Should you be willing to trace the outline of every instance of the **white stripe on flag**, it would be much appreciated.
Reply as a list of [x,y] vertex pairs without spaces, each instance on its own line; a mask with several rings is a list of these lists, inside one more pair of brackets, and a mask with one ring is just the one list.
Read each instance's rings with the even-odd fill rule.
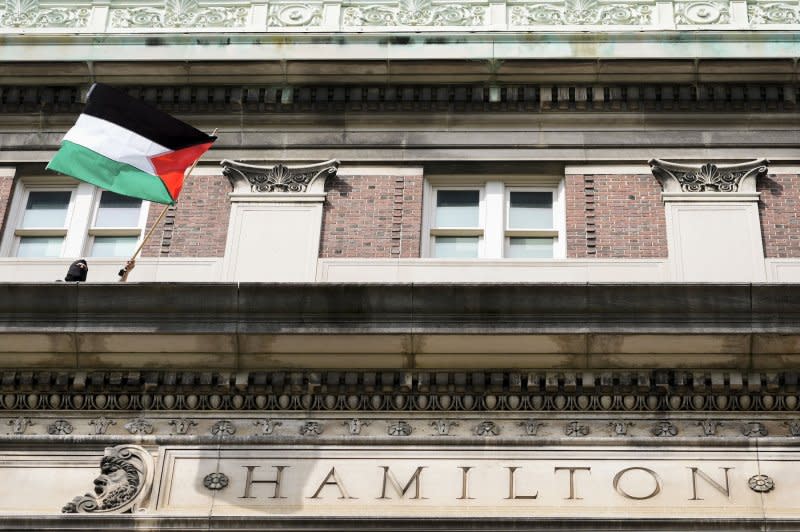
[[156,171],[150,160],[151,157],[171,150],[112,122],[89,115],[81,114],[73,127],[66,133],[64,140],[78,144],[110,159],[130,165],[145,172],[156,175]]

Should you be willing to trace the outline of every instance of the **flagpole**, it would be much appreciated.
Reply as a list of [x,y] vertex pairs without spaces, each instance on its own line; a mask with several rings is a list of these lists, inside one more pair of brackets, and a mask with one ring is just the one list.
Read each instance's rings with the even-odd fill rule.
[[[166,204],[151,228],[146,235],[124,267],[118,273],[120,282],[126,282],[128,275],[132,269],[132,264],[164,217],[171,205]],[[198,158],[187,170],[183,176],[189,176],[199,162],[200,158]],[[215,128],[210,136],[214,136],[217,132],[219,128]]]

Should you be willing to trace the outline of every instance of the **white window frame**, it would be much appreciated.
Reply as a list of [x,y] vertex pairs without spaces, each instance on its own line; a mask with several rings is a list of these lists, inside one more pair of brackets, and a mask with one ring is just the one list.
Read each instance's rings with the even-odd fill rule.
[[[484,178],[476,176],[436,176],[435,180],[428,179],[425,183],[423,203],[422,252],[423,257],[445,260],[475,260],[473,259],[455,259],[434,257],[435,236],[479,236],[479,259],[499,259],[521,261],[542,261],[566,258],[566,211],[564,202],[565,192],[564,180],[550,176],[516,176],[505,178]],[[469,228],[443,229],[434,227],[436,211],[436,194],[438,190],[480,190],[480,228]],[[508,227],[508,216],[510,208],[510,191],[528,191],[549,192],[553,193],[553,227],[527,230],[516,230]],[[552,259],[514,259],[506,258],[510,236],[531,236],[550,237],[554,238]]]
[[[440,186],[433,189],[430,196],[432,200],[428,202],[425,218],[429,221],[430,228],[425,232],[427,238],[423,244],[424,248],[428,250],[428,256],[433,256],[436,236],[455,236],[478,237],[478,256],[480,257],[484,252],[485,199],[485,191],[483,187],[472,184],[466,185],[456,185]],[[453,227],[443,228],[435,227],[437,200],[437,192],[440,190],[467,190],[479,192],[479,198],[478,211],[479,215],[478,226],[474,227],[452,228]]]
[[[563,180],[557,187],[531,186],[522,186],[510,185],[505,187],[504,210],[504,229],[503,256],[508,257],[511,237],[534,237],[553,238],[553,258],[565,258],[565,243],[565,212],[563,199]],[[548,192],[552,194],[552,215],[553,219],[551,227],[531,228],[510,228],[510,201],[512,192]],[[521,259],[525,261],[534,259]]]
[[[42,257],[41,260],[52,260],[58,258],[75,258],[88,256],[94,236],[114,236],[118,228],[92,228],[94,222],[102,191],[90,184],[59,176],[29,176],[24,178],[18,178],[13,195],[5,231],[0,242],[0,257],[16,257],[21,236],[65,236],[61,251],[58,257]],[[71,191],[71,196],[63,228],[37,228],[25,229],[20,227],[23,220],[30,191]],[[138,228],[124,228],[125,236],[138,236],[137,245],[143,237],[150,203],[143,200]]]
[[103,191],[99,189],[95,189],[95,196],[92,203],[92,208],[87,231],[84,248],[84,256],[89,257],[96,237],[112,236],[129,237],[137,237],[134,249],[140,244],[143,237],[147,219],[149,202],[142,200],[142,206],[139,211],[139,216],[136,226],[122,227],[96,227],[96,221],[99,210],[101,198]]

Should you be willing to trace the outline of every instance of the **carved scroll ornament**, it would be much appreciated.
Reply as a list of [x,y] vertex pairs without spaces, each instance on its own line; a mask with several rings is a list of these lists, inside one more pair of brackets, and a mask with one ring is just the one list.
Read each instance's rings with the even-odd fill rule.
[[711,163],[700,165],[687,165],[655,159],[651,159],[649,163],[653,174],[660,182],[665,193],[679,192],[694,193],[720,193],[755,192],[755,182],[757,177],[766,175],[768,162],[765,158],[744,163],[727,165],[718,165]]
[[77,497],[62,508],[62,513],[83,513],[104,514],[133,512],[149,494],[153,479],[153,459],[144,448],[134,445],[120,445],[112,448],[107,448],[100,465],[101,473],[94,481],[94,494],[88,493],[86,495]]
[[235,191],[240,183],[249,183],[251,192],[260,193],[291,193],[322,192],[327,178],[335,176],[339,165],[339,161],[331,160],[316,164],[301,166],[288,166],[280,163],[272,166],[258,166],[224,159],[221,163],[223,167],[223,174],[228,178]]

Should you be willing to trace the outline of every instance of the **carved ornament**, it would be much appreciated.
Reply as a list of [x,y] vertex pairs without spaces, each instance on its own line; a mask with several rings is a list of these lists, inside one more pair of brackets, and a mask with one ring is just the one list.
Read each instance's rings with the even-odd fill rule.
[[208,489],[214,491],[221,490],[228,486],[229,482],[229,478],[224,473],[217,472],[211,473],[205,476],[203,480],[203,485]]
[[213,436],[220,437],[233,436],[236,432],[236,426],[229,420],[221,420],[214,423],[211,428],[211,432]]
[[667,420],[663,420],[656,423],[651,432],[654,436],[661,437],[675,437],[678,433],[678,429],[676,425],[672,422]]
[[162,7],[140,7],[111,10],[111,28],[161,28],[168,27],[205,28],[209,27],[228,28],[241,27],[246,26],[250,10],[246,7],[217,7],[199,4],[197,0],[164,0]]
[[703,0],[691,2],[675,2],[674,9],[675,23],[679,25],[697,25],[720,24],[726,24],[730,23],[730,7],[728,2],[723,2]]
[[223,167],[223,174],[228,178],[235,190],[240,189],[239,185],[248,184],[250,192],[257,193],[320,193],[324,191],[325,181],[330,177],[335,176],[340,162],[336,160],[330,160],[320,163],[302,166],[288,166],[280,163],[270,166],[261,166],[248,164],[235,161],[224,160],[220,163]]
[[764,493],[771,491],[775,486],[774,480],[770,477],[766,475],[755,475],[749,478],[748,483],[749,488],[755,492]]
[[653,159],[649,161],[652,172],[661,184],[664,192],[715,193],[755,192],[755,184],[756,178],[766,175],[768,162],[765,158],[739,164],[719,165],[711,163],[700,165],[688,165]]
[[540,3],[512,6],[510,16],[511,24],[515,26],[544,25],[646,25],[651,23],[652,5],[637,3],[602,3],[597,0],[565,0],[564,2],[550,3]]
[[125,424],[124,426],[130,434],[153,434],[154,428],[151,422],[143,418],[137,418]]
[[281,426],[282,422],[269,419],[265,419],[261,420],[254,421],[254,426],[261,426],[261,435],[270,435],[274,434],[276,427]]
[[388,435],[393,436],[410,436],[413,430],[411,425],[405,421],[401,421],[391,422],[388,426],[387,431]]
[[795,24],[800,23],[800,4],[796,3],[782,2],[769,2],[765,3],[753,2],[748,2],[748,19],[751,24]]
[[62,508],[62,513],[119,513],[134,512],[150,492],[153,478],[153,458],[144,448],[134,445],[121,445],[107,449],[100,465],[101,473],[94,481],[94,493],[77,497]]
[[565,429],[565,435],[571,437],[582,437],[587,435],[591,432],[589,426],[583,423],[576,421],[571,421],[566,424]]
[[388,4],[351,4],[344,8],[343,26],[372,26],[376,27],[399,26],[483,26],[486,22],[487,10],[485,6],[468,3],[449,2],[435,3],[431,0],[400,0],[394,5]]
[[743,435],[750,437],[763,437],[768,435],[768,430],[762,423],[758,422],[748,422],[743,425],[742,430]]
[[273,27],[290,27],[319,26],[322,21],[322,4],[298,3],[291,3],[289,4],[271,4],[269,8],[268,17],[268,26]]
[[303,424],[300,429],[300,434],[304,436],[318,436],[322,434],[324,429],[321,423],[316,421],[308,421]]
[[0,11],[0,27],[23,28],[46,28],[51,27],[74,28],[87,26],[91,10],[87,8],[77,7],[66,8],[41,6],[39,0],[6,0],[1,3],[2,7]]

